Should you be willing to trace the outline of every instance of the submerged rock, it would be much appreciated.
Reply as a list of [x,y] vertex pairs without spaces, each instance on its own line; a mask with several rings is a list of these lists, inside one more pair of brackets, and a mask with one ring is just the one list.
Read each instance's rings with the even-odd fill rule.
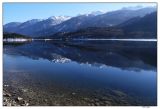
[[72,95],[76,95],[75,91],[74,93],[73,91]]
[[24,99],[20,97],[17,97],[17,101],[20,101]]
[[10,97],[13,96],[9,93],[4,92],[3,95],[5,97]]

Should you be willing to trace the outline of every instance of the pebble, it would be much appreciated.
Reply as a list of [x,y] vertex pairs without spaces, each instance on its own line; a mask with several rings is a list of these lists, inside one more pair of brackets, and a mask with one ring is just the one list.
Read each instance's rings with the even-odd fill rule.
[[105,105],[110,105],[111,103],[112,102],[106,101],[104,101]]
[[26,103],[26,106],[29,106],[29,103]]
[[45,99],[43,100],[46,102],[49,100]]
[[22,89],[23,92],[27,92],[27,89]]
[[7,106],[11,106],[11,103],[7,103]]
[[29,103],[24,103],[26,104],[21,104],[21,106],[29,106]]
[[100,106],[100,103],[96,102],[95,104],[96,106]]
[[20,101],[24,98],[18,97],[17,100]]
[[74,93],[73,91],[72,95],[76,95],[75,91]]
[[11,94],[9,93],[3,93],[3,95],[7,97],[11,97]]
[[4,87],[9,87],[9,85],[4,85]]
[[5,99],[2,101],[6,102],[9,100]]

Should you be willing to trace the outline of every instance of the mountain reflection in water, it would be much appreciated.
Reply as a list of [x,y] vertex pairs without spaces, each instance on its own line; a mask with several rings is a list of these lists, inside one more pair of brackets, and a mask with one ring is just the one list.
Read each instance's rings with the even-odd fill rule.
[[[49,93],[51,92],[45,90],[51,90],[51,86],[55,88],[57,86],[60,91],[65,90],[65,94],[67,93],[74,92],[79,93],[75,91],[80,89],[81,93],[79,96],[90,96],[90,97],[94,95],[92,91],[103,90],[105,91],[99,92],[96,96],[104,97],[103,93],[111,93],[106,91],[109,89],[119,90],[131,96],[127,98],[129,105],[156,105],[157,88],[156,84],[157,60],[157,42],[142,42],[118,41],[72,41],[68,42],[58,41],[32,41],[34,42],[27,43],[14,46],[9,44],[4,44],[4,73],[7,72],[19,71],[30,72],[31,78],[36,80],[40,82],[41,86],[37,86]],[[10,81],[11,77],[9,77],[10,73],[6,73],[4,76],[4,81]],[[32,83],[26,83],[21,80],[21,85],[28,87],[31,87],[27,85]],[[86,105],[85,103],[80,104],[76,104],[73,99],[74,104],[63,104],[66,105]],[[111,105],[125,105],[125,103],[119,104],[113,101]],[[18,75],[15,80],[19,81]],[[88,93],[82,91],[82,89],[87,91]],[[32,84],[36,84],[34,81]],[[133,98],[135,100],[133,103]],[[59,101],[60,105],[62,103]],[[122,101],[120,97],[120,101]],[[128,100],[132,99],[131,101]]]
[[124,69],[136,69],[153,70],[156,68],[157,64],[157,53],[156,42],[125,42],[107,41],[103,41],[97,42],[99,41],[94,41],[80,42],[82,41],[76,42],[64,42],[58,41],[60,42],[50,41],[46,42],[40,41],[36,41],[31,43],[25,44],[21,46],[16,47],[12,46],[5,46],[4,52],[7,53],[20,55],[29,57],[33,59],[38,59],[40,58],[47,59],[50,61],[54,61],[58,62],[58,60],[64,60],[61,62],[63,62],[70,60],[75,61],[82,64],[89,64],[95,66],[100,66],[98,67],[105,65],[117,67]]

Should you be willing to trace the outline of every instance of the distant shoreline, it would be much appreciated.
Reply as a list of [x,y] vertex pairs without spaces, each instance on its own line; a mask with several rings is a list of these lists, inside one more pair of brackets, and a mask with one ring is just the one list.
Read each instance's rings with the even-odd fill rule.
[[24,42],[31,41],[33,39],[20,38],[5,38],[4,37],[3,42]]
[[[104,40],[104,41],[155,41],[156,43],[157,39],[91,39],[91,38],[89,39],[87,38],[87,39],[71,39],[71,40],[73,40],[73,41],[103,41]],[[49,40],[63,40],[63,39],[31,39],[36,41],[36,40],[45,40],[45,41],[49,41]],[[69,40],[70,40],[70,39]]]
[[[157,42],[157,39],[90,39],[92,38],[88,39],[89,38],[85,39],[71,39],[71,41],[135,41],[150,42]],[[6,38],[2,40],[5,42],[21,42],[36,41],[45,41],[56,40],[65,41],[62,39],[33,39],[19,38]],[[67,41],[69,41],[68,39]]]

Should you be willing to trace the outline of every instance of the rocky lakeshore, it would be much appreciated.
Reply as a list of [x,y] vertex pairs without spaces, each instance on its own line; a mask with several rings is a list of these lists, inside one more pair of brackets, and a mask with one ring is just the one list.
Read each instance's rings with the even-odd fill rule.
[[140,106],[138,105],[148,106],[152,104],[156,104],[151,98],[147,98],[147,96],[145,99],[136,95],[130,94],[127,93],[121,90],[113,89],[108,87],[98,88],[77,87],[75,88],[71,86],[71,82],[70,84],[64,84],[59,83],[59,84],[55,81],[48,81],[49,77],[45,76],[47,78],[43,78],[44,76],[41,77],[34,74],[35,73],[23,72],[15,72],[11,71],[13,72],[5,72],[3,76],[3,106],[132,106]]
[[[43,105],[58,106],[105,106],[122,105],[130,105],[126,98],[127,98],[127,95],[119,91],[107,91],[110,93],[106,93],[102,92],[103,93],[101,96],[100,91],[102,90],[99,90],[95,91],[94,95],[90,96],[83,96],[79,93],[81,92],[73,92],[67,94],[69,95],[64,95],[62,94],[61,96],[57,94],[58,95],[54,95],[55,98],[53,98],[53,95],[49,95],[51,96],[49,99],[49,96],[43,98],[44,95],[41,92],[41,95],[34,96],[33,92],[32,94],[28,95],[30,93],[26,91],[28,90],[22,89],[16,89],[9,85],[4,85],[3,88],[3,106],[29,106],[40,105],[45,106]],[[111,94],[112,92],[112,95],[108,95]]]
[[12,88],[8,85],[4,85],[3,88],[3,106],[28,106],[29,104],[25,99],[20,96],[20,92],[21,94],[20,90],[18,95],[17,92],[12,91],[14,92],[12,92],[11,90]]
[[16,72],[12,72],[12,75],[4,75],[3,96],[3,106],[119,106],[142,105],[146,106],[146,104],[149,105],[150,101],[147,101],[151,99],[147,98],[146,98],[144,102],[140,97],[132,97],[136,95],[131,96],[119,90],[116,90],[108,88],[89,90],[90,89],[81,88],[76,89],[69,87],[60,87],[60,86],[53,83],[53,81],[50,85],[49,82],[45,83],[39,80],[31,78],[29,75],[22,72],[20,73]]

